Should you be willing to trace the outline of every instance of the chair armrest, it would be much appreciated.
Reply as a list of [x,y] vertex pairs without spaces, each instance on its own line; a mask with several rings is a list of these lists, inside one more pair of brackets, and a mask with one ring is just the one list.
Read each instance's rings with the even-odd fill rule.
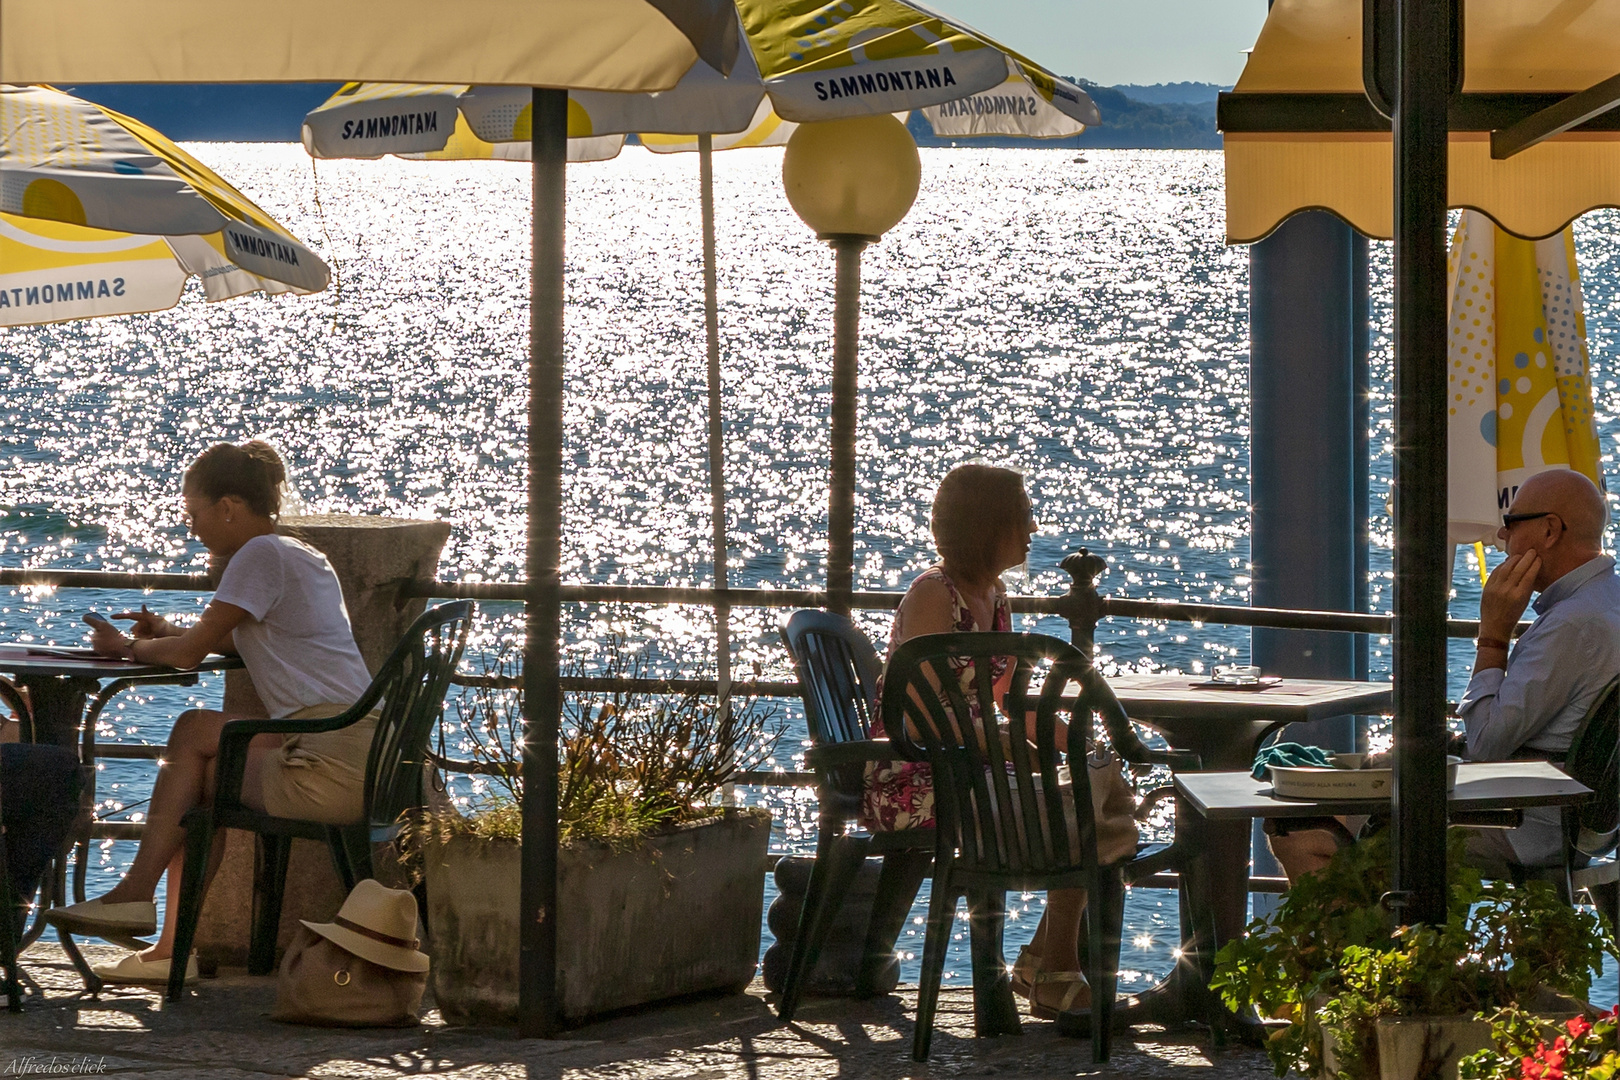
[[829,769],[844,765],[861,764],[868,762],[894,760],[902,757],[897,746],[885,740],[861,740],[826,744],[811,747],[806,754],[806,765],[813,769]]
[[1174,786],[1166,785],[1152,790],[1142,799],[1133,813],[1133,818],[1138,821],[1144,821],[1149,817],[1156,805],[1165,800],[1174,797],[1176,793]]
[[1171,749],[1161,750],[1151,749],[1144,746],[1130,757],[1121,754],[1130,764],[1143,764],[1167,766],[1173,771],[1203,771],[1200,755],[1191,751]]
[[364,699],[355,707],[329,718],[304,720],[280,719],[253,719],[228,721],[221,729],[218,755],[216,761],[215,807],[239,805],[250,743],[254,737],[263,734],[294,734],[317,733],[338,730],[356,723],[370,711],[372,703]]

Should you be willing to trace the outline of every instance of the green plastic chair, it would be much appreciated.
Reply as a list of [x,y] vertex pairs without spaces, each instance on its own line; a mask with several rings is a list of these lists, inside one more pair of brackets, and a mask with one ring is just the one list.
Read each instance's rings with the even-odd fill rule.
[[885,965],[892,962],[895,945],[931,861],[935,842],[932,828],[869,833],[850,831],[849,824],[860,812],[865,762],[893,760],[899,755],[886,741],[875,741],[877,686],[882,667],[871,641],[846,617],[810,608],[794,612],[781,628],[782,641],[792,657],[801,688],[811,746],[805,760],[817,775],[818,821],[817,849],[779,999],[778,1017],[792,1021],[847,892],[868,855],[883,859],[855,990],[859,997],[873,996]]
[[[1058,770],[1065,758],[1056,741],[1058,720],[1066,713],[1072,741],[1091,737],[1093,714],[1102,714],[1116,742],[1136,740],[1112,691],[1082,651],[1058,639],[1038,634],[963,633],[920,636],[901,645],[892,656],[885,678],[881,715],[889,738],[904,757],[930,762],[935,785],[936,841],[931,898],[919,988],[913,1058],[926,1061],[957,901],[967,895],[974,932],[972,959],[976,1012],[993,1025],[978,1034],[1011,1034],[1020,1031],[1002,951],[1006,892],[1082,887],[1088,891],[1086,967],[1093,1000],[1090,1031],[1096,1063],[1108,1061],[1126,885],[1166,870],[1179,870],[1187,896],[1207,895],[1205,862],[1193,838],[1179,836],[1173,845],[1142,844],[1132,858],[1106,865],[1098,859],[1094,813],[1083,755],[1075,754],[1070,799],[1061,797]],[[1032,738],[985,738],[965,719],[974,713],[956,671],[964,659],[974,666],[973,697],[979,717],[996,718],[991,662],[1006,657],[1013,675],[1000,712],[1031,719]],[[1203,903],[1192,913],[1203,941],[1215,943],[1213,911]],[[1038,694],[1030,689],[1037,665],[1050,664]],[[1221,1031],[1212,999],[1209,1016],[1218,1040]],[[1073,685],[1081,687],[1078,698],[1064,698]],[[1126,757],[1144,753],[1138,743]]]
[[[225,827],[256,832],[261,852],[256,864],[248,973],[262,976],[272,971],[291,841],[298,837],[326,842],[346,891],[372,874],[372,845],[388,842],[397,834],[401,815],[425,804],[423,785],[430,736],[441,715],[444,700],[464,648],[474,608],[471,601],[457,601],[428,610],[411,626],[361,698],[343,714],[324,720],[233,720],[222,727],[216,774],[218,779],[213,805],[194,809],[185,815],[186,855],[181,886],[174,956],[189,958],[203,901],[206,864],[216,831]],[[241,794],[250,741],[260,733],[293,734],[335,731],[357,722],[380,705],[381,710],[368,757],[365,786],[365,815],[356,823],[341,826],[274,817],[243,805]],[[186,964],[174,963],[166,995],[171,1002],[181,1000]]]

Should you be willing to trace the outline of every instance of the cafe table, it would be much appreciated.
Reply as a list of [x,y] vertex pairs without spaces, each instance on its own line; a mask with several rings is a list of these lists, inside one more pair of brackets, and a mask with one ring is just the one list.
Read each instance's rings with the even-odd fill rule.
[[[1254,688],[1210,688],[1199,675],[1133,674],[1113,677],[1107,681],[1129,717],[1161,733],[1172,748],[1197,753],[1205,770],[1249,769],[1263,740],[1282,726],[1349,714],[1387,714],[1392,706],[1392,684],[1386,683],[1292,679],[1269,680]],[[1211,895],[1218,933],[1224,941],[1238,935],[1247,921],[1252,832],[1247,822],[1221,820],[1205,823],[1203,833],[1208,852]]]
[[[1292,818],[1366,814],[1389,807],[1390,799],[1354,799],[1342,797],[1303,799],[1276,796],[1269,780],[1256,780],[1250,771],[1219,771],[1179,774],[1173,782],[1177,791],[1200,816],[1209,821]],[[1548,761],[1514,760],[1496,762],[1464,762],[1458,765],[1455,785],[1447,795],[1448,816],[1453,819],[1536,807],[1573,805],[1593,792]]]
[[[1298,799],[1275,796],[1270,780],[1256,780],[1249,769],[1178,773],[1173,781],[1179,804],[1187,806],[1208,825],[1239,824],[1247,835],[1251,819],[1364,815],[1389,810],[1390,798],[1364,799],[1342,798]],[[1448,818],[1453,822],[1492,820],[1504,825],[1517,823],[1524,808],[1575,804],[1593,792],[1560,770],[1555,764],[1538,761],[1460,763],[1453,789],[1447,795]],[[1196,979],[1206,986],[1212,971],[1211,950],[1198,942],[1187,950],[1196,960]]]
[[[9,677],[13,686],[26,690],[32,721],[23,720],[23,740],[73,747],[85,721],[87,704],[96,715],[118,693],[137,685],[195,685],[200,673],[240,667],[242,662],[236,657],[212,656],[195,668],[183,670],[159,665],[99,656],[90,649],[0,642],[0,673]],[[8,700],[15,710],[18,702]],[[12,697],[5,688],[0,693]]]
[[[1211,687],[1204,676],[1174,674],[1124,674],[1106,679],[1129,718],[1161,733],[1172,748],[1197,753],[1204,770],[1248,769],[1262,742],[1280,727],[1348,714],[1385,714],[1392,706],[1392,684],[1386,683],[1271,678],[1249,687]],[[1247,921],[1252,829],[1247,819],[1207,820],[1190,815],[1178,798],[1176,829],[1197,833],[1207,853],[1209,890],[1206,898],[1181,897],[1184,905],[1201,898],[1213,906],[1218,940],[1230,940],[1241,933]],[[1116,1021],[1123,1024],[1197,1019],[1206,1014],[1208,946],[1191,938],[1191,923],[1184,913],[1177,966],[1164,981],[1116,1008]],[[1074,1034],[1085,1034],[1085,1025],[1077,1025]]]
[[[78,850],[74,878],[74,897],[83,901],[85,867],[95,800],[96,756],[156,758],[162,747],[95,747],[95,722],[108,702],[119,693],[135,687],[164,685],[195,686],[201,673],[241,667],[241,660],[232,656],[215,656],[188,670],[98,656],[89,649],[0,642],[0,673],[9,677],[10,685],[0,681],[0,694],[21,718],[22,740],[76,748],[82,768],[81,821],[75,830]],[[35,919],[19,944],[24,949],[44,932],[43,912],[49,907],[67,902],[65,863],[59,863],[42,881]],[[28,710],[21,709],[13,687],[27,690]]]

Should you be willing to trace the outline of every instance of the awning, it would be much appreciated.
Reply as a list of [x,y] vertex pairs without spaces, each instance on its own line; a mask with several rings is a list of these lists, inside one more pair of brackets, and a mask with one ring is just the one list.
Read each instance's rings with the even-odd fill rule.
[[0,81],[17,83],[144,82],[344,82],[352,80],[432,83],[449,82],[623,91],[654,91],[672,88],[700,54],[715,68],[729,73],[737,46],[735,10],[729,0],[462,0],[278,0],[269,4],[239,0],[214,0],[206,4],[172,0],[6,0],[0,7]]
[[[1448,200],[1451,207],[1481,210],[1509,232],[1529,240],[1552,236],[1589,209],[1620,205],[1620,110],[1609,111],[1502,160],[1493,160],[1491,135],[1620,73],[1620,0],[1467,0],[1464,36],[1465,79],[1451,109]],[[1389,121],[1368,101],[1363,84],[1363,5],[1361,0],[1276,0],[1234,92],[1222,96],[1218,124],[1225,137],[1228,243],[1250,243],[1263,238],[1294,212],[1312,208],[1332,212],[1368,236],[1387,240],[1393,233],[1392,144]]]

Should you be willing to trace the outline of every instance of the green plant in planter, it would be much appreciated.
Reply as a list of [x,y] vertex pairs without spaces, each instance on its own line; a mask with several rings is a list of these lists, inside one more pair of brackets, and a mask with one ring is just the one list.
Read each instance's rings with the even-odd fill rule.
[[[648,835],[717,816],[716,796],[739,773],[768,761],[783,730],[777,710],[752,698],[706,699],[694,693],[618,692],[606,694],[566,694],[559,750],[559,825],[561,842],[599,841],[623,851]],[[514,841],[521,837],[521,752],[523,725],[515,664],[505,659],[494,665],[455,702],[462,752],[470,754],[483,781],[468,805],[468,813],[439,814],[414,827]],[[627,658],[621,639],[608,642],[604,668],[591,673],[603,677],[640,677],[646,665],[641,657]],[[582,665],[575,662],[565,674],[583,675]]]
[[1543,988],[1583,997],[1604,951],[1613,951],[1613,942],[1598,917],[1565,904],[1549,884],[1536,882],[1521,887],[1499,882],[1486,883],[1464,861],[1465,833],[1453,829],[1449,839],[1449,916],[1444,928],[1397,928],[1379,901],[1390,888],[1390,849],[1387,831],[1340,850],[1327,868],[1296,883],[1271,918],[1254,920],[1246,935],[1221,949],[1212,986],[1233,1009],[1254,1008],[1260,1015],[1289,1021],[1266,1044],[1277,1073],[1319,1074],[1322,1064],[1322,1039],[1311,1015],[1314,1003],[1327,1001],[1321,1020],[1333,1028],[1339,1070],[1353,1080],[1371,1073],[1376,1020],[1382,1017],[1458,1014],[1527,1000]]
[[1332,1036],[1340,1074],[1348,1080],[1366,1080],[1377,1075],[1376,1021],[1389,1018],[1470,1015],[1505,1006],[1528,1006],[1547,992],[1584,1000],[1605,952],[1614,953],[1614,944],[1596,915],[1565,903],[1550,883],[1533,881],[1519,886],[1504,882],[1488,882],[1480,900],[1469,912],[1452,912],[1445,927],[1402,927],[1396,933],[1397,947],[1389,952],[1358,946],[1347,947],[1340,963],[1341,992],[1321,1011],[1322,1026]]

